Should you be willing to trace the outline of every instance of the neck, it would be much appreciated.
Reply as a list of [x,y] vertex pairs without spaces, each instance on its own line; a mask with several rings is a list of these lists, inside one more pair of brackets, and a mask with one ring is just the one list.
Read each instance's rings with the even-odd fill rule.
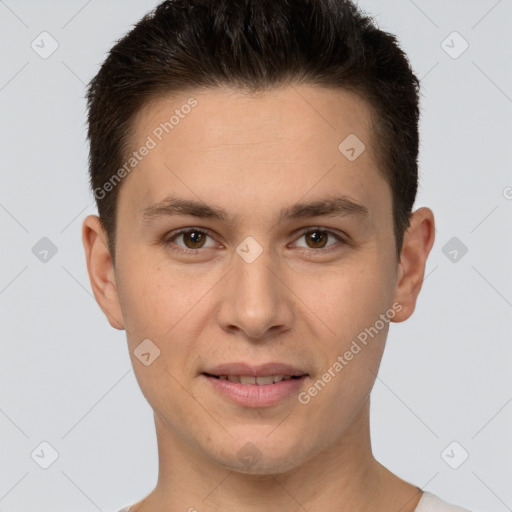
[[284,510],[296,512],[307,510],[321,510],[325,512],[375,512],[385,509],[407,512],[413,512],[421,496],[420,490],[395,476],[376,461],[372,454],[369,427],[369,399],[360,410],[343,436],[336,444],[325,449],[306,462],[285,473],[248,474],[236,472],[220,466],[211,459],[193,449],[172,433],[167,425],[155,414],[155,421],[159,454],[159,476],[157,485],[152,493],[133,508],[132,512],[148,512],[159,510],[176,510],[204,512],[216,511],[231,512],[242,510],[246,512],[276,512]]

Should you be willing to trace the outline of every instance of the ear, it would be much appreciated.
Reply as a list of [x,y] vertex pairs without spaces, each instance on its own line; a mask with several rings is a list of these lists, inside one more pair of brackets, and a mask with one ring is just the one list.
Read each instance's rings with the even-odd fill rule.
[[92,289],[96,300],[112,327],[120,330],[124,329],[124,325],[117,288],[114,268],[108,246],[108,237],[97,215],[90,215],[83,220],[82,231],[82,239],[86,256],[87,268]]
[[435,224],[433,212],[428,208],[423,207],[412,213],[409,227],[404,234],[404,238],[399,263],[398,261],[397,281],[394,300],[403,306],[402,308],[391,321],[395,322],[401,322],[409,318],[414,311],[417,299],[423,283],[426,262],[434,242],[435,234]]

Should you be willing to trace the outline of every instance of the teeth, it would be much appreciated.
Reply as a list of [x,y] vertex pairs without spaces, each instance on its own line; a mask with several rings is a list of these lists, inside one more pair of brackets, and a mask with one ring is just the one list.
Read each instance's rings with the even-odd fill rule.
[[264,385],[273,384],[273,376],[266,376],[264,377],[256,377],[256,383],[259,385]]
[[280,382],[284,380],[288,380],[292,379],[292,376],[277,375],[261,377],[248,376],[228,375],[219,375],[219,380],[227,380],[233,382],[249,385],[268,385]]

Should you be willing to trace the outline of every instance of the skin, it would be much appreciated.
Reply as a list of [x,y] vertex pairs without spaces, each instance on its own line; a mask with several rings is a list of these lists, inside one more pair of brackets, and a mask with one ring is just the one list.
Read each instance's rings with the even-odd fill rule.
[[[379,172],[371,136],[371,112],[366,102],[350,92],[303,85],[250,94],[234,89],[207,89],[148,102],[135,118],[134,148],[140,147],[155,128],[193,95],[199,104],[124,179],[119,193],[115,267],[108,250],[107,237],[95,215],[83,221],[83,238],[89,275],[96,299],[114,329],[125,329],[136,380],[154,412],[159,454],[159,479],[153,492],[131,509],[135,512],[168,510],[241,511],[414,511],[422,491],[389,472],[372,455],[369,426],[369,399],[384,349],[389,323],[308,403],[302,405],[295,394],[270,407],[250,408],[238,405],[218,394],[201,374],[210,365],[236,361],[288,363],[308,373],[301,390],[310,388],[349,347],[354,339],[395,305],[400,307],[391,321],[402,322],[413,313],[424,275],[426,261],[434,241],[434,215],[428,207],[414,211],[398,262],[396,258],[390,187]],[[353,215],[277,220],[278,211],[297,202],[320,200],[333,195],[344,195],[369,209],[367,219]],[[162,217],[144,224],[142,211],[171,194],[225,209],[233,218],[222,220],[184,216]],[[367,146],[357,160],[349,161],[337,147],[352,132]],[[259,243],[263,252],[250,264],[237,254],[236,248],[249,235]],[[144,338],[152,341],[161,354],[147,367],[133,353]],[[181,235],[165,246],[164,237],[186,227],[208,231],[203,244]],[[248,468],[237,455],[248,441],[256,447],[259,458]],[[323,228],[344,237],[346,244],[330,235],[319,239],[310,233]],[[172,252],[172,247],[185,250],[197,247],[199,254]]]

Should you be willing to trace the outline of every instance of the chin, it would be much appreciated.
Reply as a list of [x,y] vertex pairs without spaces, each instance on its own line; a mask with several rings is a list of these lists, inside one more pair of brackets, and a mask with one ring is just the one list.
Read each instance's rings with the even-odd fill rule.
[[302,464],[296,459],[295,455],[290,455],[287,457],[280,458],[272,457],[273,458],[264,457],[252,464],[246,464],[235,458],[222,464],[227,470],[243,474],[265,476],[283,474],[291,471]]
[[257,475],[279,474],[291,471],[305,462],[311,455],[304,443],[304,439],[292,439],[291,435],[287,436],[268,434],[272,430],[267,428],[263,434],[234,438],[221,452],[212,455],[216,462],[229,470],[244,474]]

